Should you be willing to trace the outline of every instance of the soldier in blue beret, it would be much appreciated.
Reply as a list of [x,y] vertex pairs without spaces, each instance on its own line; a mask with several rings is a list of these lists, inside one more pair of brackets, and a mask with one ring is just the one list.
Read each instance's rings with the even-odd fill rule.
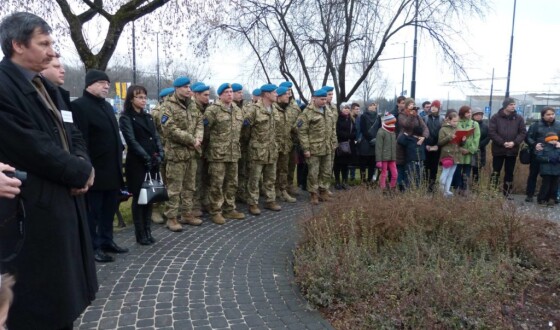
[[253,103],[257,103],[261,96],[261,92],[260,88],[256,88],[258,89],[254,89],[252,93],[252,101]]
[[243,86],[241,84],[237,83],[232,83],[234,84],[231,84],[232,89],[234,93],[237,92],[241,91],[243,90]]
[[176,78],[173,84],[174,87],[182,87],[190,84],[190,79],[187,77],[181,76],[183,77],[180,77]]
[[266,84],[262,86],[261,87],[261,93],[267,92],[271,92],[275,91],[278,87],[276,85],[272,84]]
[[[206,149],[209,139],[209,131],[206,125],[204,125],[203,132],[203,137],[200,152],[197,152],[196,157],[197,166],[195,184],[195,189],[193,199],[193,208],[192,215],[196,217],[202,216],[202,209],[208,209],[208,188],[209,184],[208,167],[208,162],[202,156]],[[202,82],[198,82],[192,85],[193,96],[192,98],[198,111],[204,115],[206,110],[209,105],[210,91],[210,87]]]
[[173,93],[175,88],[169,87],[161,90],[159,94],[159,98],[162,99],[167,96]]
[[201,82],[196,82],[198,83],[193,84],[192,89],[191,87],[193,93],[201,93],[209,90],[210,88],[210,87]]
[[218,96],[219,96],[227,89],[232,89],[231,84],[227,83],[224,83],[222,84],[218,87],[217,92]]
[[[249,163],[248,156],[248,146],[251,129],[248,125],[243,125],[240,134],[240,146],[241,156],[238,162],[238,185],[236,195],[236,200],[239,202],[246,202],[247,196],[248,170]],[[231,85],[233,93],[233,101],[240,109],[244,114],[247,109],[247,105],[244,104],[243,96],[244,96],[242,84],[234,83]]]
[[[326,94],[327,102],[325,107],[334,117],[334,124],[333,122],[335,134],[336,136],[336,123],[338,119],[338,111],[336,106],[332,102],[334,94],[334,87],[326,85],[321,88],[326,91],[327,95]],[[334,162],[334,152],[338,145],[337,139],[335,138],[333,143],[331,146],[331,169]],[[327,193],[330,197],[333,193],[327,189]],[[333,175],[334,171],[331,171],[331,176],[334,179]]]
[[287,87],[285,88],[291,89],[293,85],[292,82],[288,81],[283,81],[285,82],[280,83],[279,87]]

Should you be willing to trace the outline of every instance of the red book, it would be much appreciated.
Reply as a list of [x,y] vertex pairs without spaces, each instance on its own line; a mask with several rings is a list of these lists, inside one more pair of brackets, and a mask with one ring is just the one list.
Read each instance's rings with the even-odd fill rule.
[[473,128],[466,130],[457,130],[455,133],[455,138],[450,142],[458,144],[462,142],[463,137],[468,137],[474,133],[474,128],[475,130],[474,126]]

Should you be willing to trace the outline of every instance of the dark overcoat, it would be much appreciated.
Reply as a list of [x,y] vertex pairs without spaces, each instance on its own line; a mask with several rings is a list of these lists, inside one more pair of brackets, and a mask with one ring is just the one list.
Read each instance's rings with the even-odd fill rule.
[[82,133],[88,149],[91,161],[95,169],[95,182],[93,186],[90,190],[115,190],[123,187],[122,164],[122,152],[124,148],[120,136],[118,124],[112,107],[104,98],[100,98],[84,90],[82,97],[77,99],[72,102],[72,110],[78,127]]
[[[83,197],[75,197],[70,194],[70,188],[84,188],[92,169],[80,132],[69,122],[64,124],[69,144],[69,151],[64,150],[53,113],[44,105],[37,91],[19,68],[5,57],[0,63],[0,161],[27,172],[28,176],[20,193],[26,211],[24,243],[20,252],[14,260],[1,264],[2,272],[12,272],[17,280],[14,287],[15,299],[8,316],[8,329],[54,329],[66,326],[78,317],[94,298],[98,288],[91,241],[87,223]],[[58,90],[45,81],[46,89],[59,110],[65,110]]]
[[[137,196],[145,177],[146,171],[145,164],[147,160],[152,161],[152,156],[156,153],[163,158],[164,152],[151,115],[144,112],[138,113],[131,111],[125,111],[119,119],[119,124],[127,145],[127,153],[125,167],[125,172],[128,189],[128,191]],[[151,173],[158,172],[154,168]]]

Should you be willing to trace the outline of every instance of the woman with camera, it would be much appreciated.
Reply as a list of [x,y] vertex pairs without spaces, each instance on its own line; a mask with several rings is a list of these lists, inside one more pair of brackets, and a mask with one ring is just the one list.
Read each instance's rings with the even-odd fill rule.
[[162,162],[164,155],[163,148],[152,118],[148,113],[144,111],[147,101],[147,91],[143,86],[133,85],[128,88],[124,104],[124,109],[119,121],[120,127],[127,145],[127,152],[125,168],[126,179],[129,191],[133,194],[133,198],[131,207],[133,220],[135,229],[136,241],[142,245],[148,245],[152,244],[156,241],[152,236],[150,227],[152,208],[152,204],[142,205],[138,204],[139,194],[147,173],[150,173],[152,178],[159,174],[159,167]]

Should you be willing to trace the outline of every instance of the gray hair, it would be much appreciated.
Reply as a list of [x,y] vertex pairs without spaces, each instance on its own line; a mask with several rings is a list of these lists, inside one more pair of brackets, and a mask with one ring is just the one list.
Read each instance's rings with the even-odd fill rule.
[[42,34],[51,34],[52,29],[45,20],[34,14],[26,12],[16,12],[4,18],[0,23],[0,43],[2,51],[6,57],[11,58],[14,51],[12,42],[14,41],[21,43],[27,46],[34,32],[38,28]]

